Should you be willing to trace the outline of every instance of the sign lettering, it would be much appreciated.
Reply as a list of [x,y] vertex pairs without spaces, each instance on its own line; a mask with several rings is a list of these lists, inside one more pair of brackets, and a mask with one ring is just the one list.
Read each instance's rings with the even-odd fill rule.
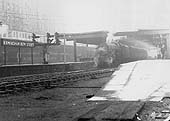
[[2,45],[5,46],[13,46],[26,47],[34,47],[35,46],[33,42],[17,41],[18,40],[14,41],[16,40],[10,40],[2,39],[1,42],[2,40]]

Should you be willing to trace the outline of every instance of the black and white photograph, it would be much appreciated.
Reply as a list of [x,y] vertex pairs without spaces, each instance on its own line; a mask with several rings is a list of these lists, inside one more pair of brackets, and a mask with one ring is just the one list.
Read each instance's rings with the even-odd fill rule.
[[170,0],[0,0],[0,121],[170,121]]

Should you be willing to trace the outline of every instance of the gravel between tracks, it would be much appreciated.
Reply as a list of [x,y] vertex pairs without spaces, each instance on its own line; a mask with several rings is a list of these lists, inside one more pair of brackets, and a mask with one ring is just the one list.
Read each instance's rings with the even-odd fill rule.
[[[70,87],[72,86],[77,87],[85,87],[83,88],[57,88],[45,90],[38,92],[28,92],[25,94],[21,94],[16,96],[12,96],[1,98],[0,99],[0,121],[69,121],[89,110],[94,107],[97,103],[89,103],[85,101],[87,100],[86,96],[95,94],[100,88],[93,88],[96,87],[100,87],[106,83],[109,79],[109,77],[104,78],[89,80],[83,80],[72,84],[66,85]],[[86,87],[94,87],[92,88],[84,88]]]
[[[96,102],[92,103],[86,102],[87,99],[86,96],[95,94],[100,88],[53,88],[55,89],[51,89],[38,92],[27,92],[26,94],[22,94],[20,95],[1,98],[0,99],[0,121],[71,121],[77,117],[88,111],[94,107],[96,106]],[[166,109],[164,108],[169,108],[169,106],[170,100],[168,99],[162,103],[157,103],[153,102],[147,103],[146,104],[140,116],[142,120],[148,121],[153,120],[150,115],[155,111],[159,112],[160,111]],[[105,78],[82,81],[80,81],[66,86],[83,87],[100,87],[104,85],[108,81],[110,77],[105,77]]]

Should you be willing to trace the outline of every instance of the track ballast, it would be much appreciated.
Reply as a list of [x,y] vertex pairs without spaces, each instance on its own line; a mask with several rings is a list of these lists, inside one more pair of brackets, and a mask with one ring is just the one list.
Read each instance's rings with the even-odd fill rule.
[[114,70],[115,69],[102,69],[98,70],[84,71],[85,70],[67,72],[63,72],[57,73],[59,72],[54,73],[36,74],[32,75],[28,75],[16,76],[10,77],[0,78],[0,96],[5,94],[14,94],[23,92],[27,91],[36,90],[47,89],[56,87],[60,87],[65,86],[65,85],[75,81],[92,79],[97,78],[99,78],[111,75]]

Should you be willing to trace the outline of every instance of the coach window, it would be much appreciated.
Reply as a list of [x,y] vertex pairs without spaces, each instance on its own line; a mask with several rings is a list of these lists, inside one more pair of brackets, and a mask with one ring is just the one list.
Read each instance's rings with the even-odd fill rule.
[[18,32],[16,32],[16,38],[18,38]]
[[8,35],[5,33],[4,32],[3,37],[6,37]]
[[12,37],[12,32],[8,32],[8,37]]
[[24,37],[26,40],[27,38],[27,34],[25,32]]
[[13,37],[15,37],[15,32],[13,32]]
[[19,38],[22,38],[22,34],[20,32],[19,34]]
[[31,39],[31,34],[27,37],[30,39]]
[[25,33],[25,38],[28,39],[27,33]]

